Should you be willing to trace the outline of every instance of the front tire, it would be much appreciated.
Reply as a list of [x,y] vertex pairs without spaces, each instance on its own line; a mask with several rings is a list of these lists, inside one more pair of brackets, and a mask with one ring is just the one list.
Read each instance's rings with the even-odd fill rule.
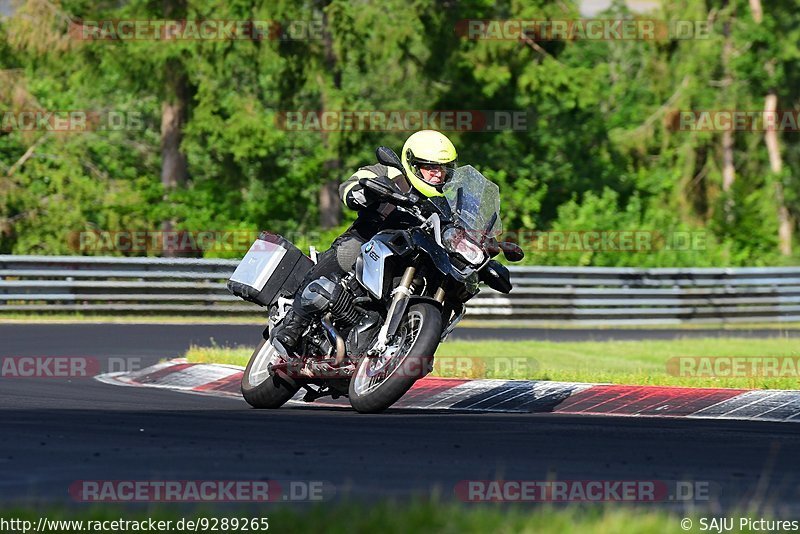
[[361,413],[379,413],[391,406],[407,392],[417,379],[421,378],[430,371],[434,355],[439,343],[442,329],[442,318],[440,310],[433,304],[426,302],[421,302],[409,306],[398,330],[399,344],[398,351],[387,358],[380,356],[372,358],[365,356],[359,361],[349,386],[349,397],[352,407]]
[[269,376],[268,365],[281,360],[279,353],[268,341],[262,340],[253,353],[244,371],[241,386],[241,391],[244,398],[252,407],[262,409],[275,409],[280,407],[293,397],[298,392],[299,388],[276,376]]

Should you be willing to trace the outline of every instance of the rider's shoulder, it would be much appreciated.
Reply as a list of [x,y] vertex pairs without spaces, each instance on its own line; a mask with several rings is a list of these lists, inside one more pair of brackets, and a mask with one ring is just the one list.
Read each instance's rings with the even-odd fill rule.
[[375,177],[381,177],[385,176],[391,179],[394,179],[402,174],[399,170],[393,167],[389,167],[380,163],[375,164],[366,166],[360,168],[358,172],[365,171],[374,174]]

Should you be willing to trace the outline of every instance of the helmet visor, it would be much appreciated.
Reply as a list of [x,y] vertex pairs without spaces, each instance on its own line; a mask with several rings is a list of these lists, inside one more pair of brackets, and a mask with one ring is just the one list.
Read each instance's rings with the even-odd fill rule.
[[418,170],[418,175],[423,181],[432,186],[439,188],[446,184],[452,177],[456,168],[456,162],[441,163],[429,162],[422,160],[418,160],[416,166]]

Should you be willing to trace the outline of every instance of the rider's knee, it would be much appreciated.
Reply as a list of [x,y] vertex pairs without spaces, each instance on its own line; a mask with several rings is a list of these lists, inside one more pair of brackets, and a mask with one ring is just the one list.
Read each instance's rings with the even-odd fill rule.
[[336,259],[339,266],[343,272],[349,272],[353,270],[355,262],[360,253],[360,249],[363,244],[360,240],[353,238],[352,239],[342,240],[336,248]]

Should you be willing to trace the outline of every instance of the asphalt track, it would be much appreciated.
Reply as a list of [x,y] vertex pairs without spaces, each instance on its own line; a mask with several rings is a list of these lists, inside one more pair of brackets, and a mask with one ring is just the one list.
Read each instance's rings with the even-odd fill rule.
[[[336,487],[338,495],[367,500],[437,494],[452,498],[455,485],[461,480],[651,480],[709,482],[712,508],[725,511],[752,500],[776,508],[782,518],[793,519],[800,513],[800,472],[797,459],[800,441],[799,425],[756,422],[569,416],[552,414],[504,415],[417,412],[395,410],[379,416],[358,415],[350,411],[303,408],[266,411],[250,410],[242,400],[199,396],[145,388],[125,388],[88,380],[0,378],[0,505],[23,501],[72,502],[66,488],[76,480],[321,480]],[[218,344],[256,343],[261,333],[251,327],[228,326],[116,325],[0,325],[0,356],[90,356],[102,361],[112,358],[141,358],[141,366],[179,354],[191,343],[207,343],[212,336]],[[557,336],[589,336],[581,331],[558,331]],[[641,331],[622,331],[624,336],[641,335]],[[594,332],[590,336],[608,335],[610,331]],[[475,331],[462,331],[461,336],[475,335]]]

